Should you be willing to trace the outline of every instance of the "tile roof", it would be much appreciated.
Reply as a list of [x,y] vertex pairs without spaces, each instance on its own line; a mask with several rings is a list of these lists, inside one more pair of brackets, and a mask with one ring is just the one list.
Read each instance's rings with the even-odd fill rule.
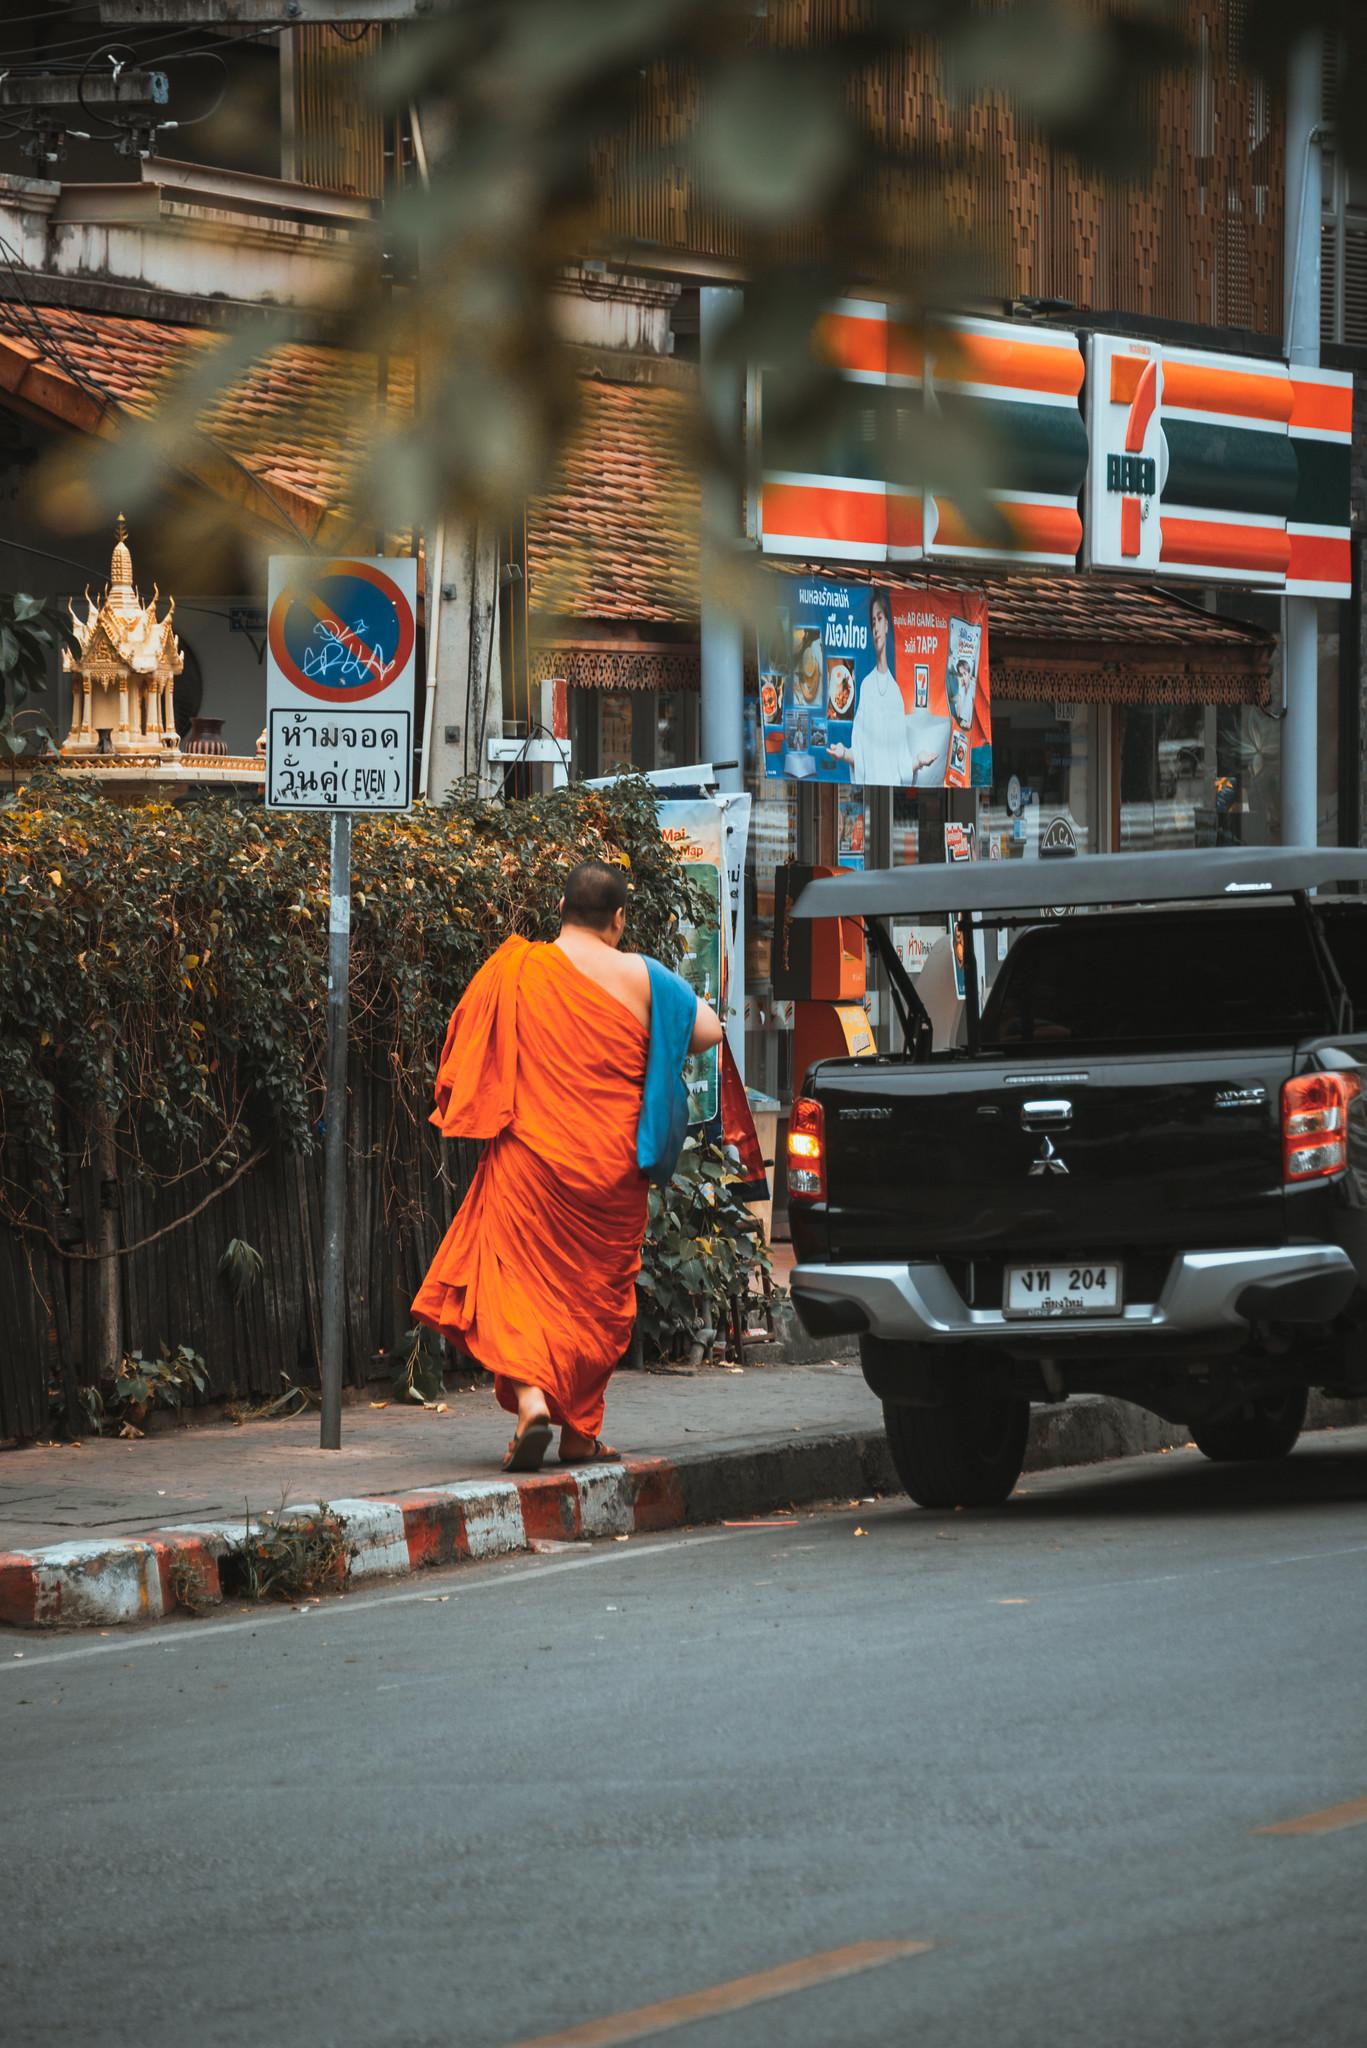
[[913,573],[818,563],[782,563],[784,573],[905,589],[926,587],[976,589],[986,593],[993,644],[1023,641],[1108,644],[1127,656],[1148,647],[1169,654],[1173,649],[1227,650],[1258,656],[1273,646],[1273,636],[1264,629],[1206,611],[1195,598],[1172,590],[1145,584],[1107,584],[1089,576],[997,574],[987,572],[967,578],[946,574],[937,567]]
[[[582,383],[582,414],[551,489],[528,506],[529,607],[541,618],[692,624],[699,610],[699,485],[687,444],[694,410],[689,393],[668,386],[612,383],[591,377]],[[376,359],[317,344],[289,342],[249,364],[199,415],[202,438],[181,466],[267,523],[317,541],[346,526],[348,494],[363,456],[376,400]],[[199,367],[228,341],[221,333],[123,315],[0,300],[0,391],[74,429],[105,434],[119,414],[153,415],[167,381]],[[986,589],[992,631],[999,641],[1110,644],[1132,656],[1194,650],[1265,663],[1272,635],[1205,611],[1191,597],[1146,585],[1108,586],[1088,577],[893,572],[841,565],[773,561],[782,573],[913,588],[926,584]],[[412,411],[412,366],[395,357],[389,369],[389,409],[400,418]]]
[[[687,396],[674,389],[583,380],[581,420],[563,456],[554,486],[528,508],[530,599],[537,613],[567,618],[692,622],[699,611],[699,488],[685,449],[690,410]],[[270,524],[316,540],[345,525],[349,492],[363,453],[376,399],[376,359],[321,345],[289,342],[249,364],[198,416],[203,441],[186,451],[181,466]],[[124,315],[0,300],[0,393],[81,432],[108,433],[120,415],[152,416],[169,382],[208,366],[206,358],[229,342],[222,333]],[[403,417],[412,407],[412,366],[394,357],[389,372],[390,411]]]
[[[329,524],[344,522],[347,498],[376,405],[377,371],[375,358],[314,344],[288,342],[250,363],[220,392],[211,394],[198,416],[199,438],[185,452],[181,466],[271,524],[316,540]],[[218,332],[87,310],[0,301],[0,387],[25,405],[83,432],[108,433],[120,415],[152,416],[169,383],[208,364],[206,358],[230,340]],[[389,369],[389,408],[401,418],[412,409],[412,370],[397,358]]]
[[582,418],[562,456],[553,488],[529,506],[527,527],[530,609],[544,617],[693,622],[699,612],[699,486],[686,444],[693,410],[687,393],[660,386],[616,384],[588,378],[582,385]]

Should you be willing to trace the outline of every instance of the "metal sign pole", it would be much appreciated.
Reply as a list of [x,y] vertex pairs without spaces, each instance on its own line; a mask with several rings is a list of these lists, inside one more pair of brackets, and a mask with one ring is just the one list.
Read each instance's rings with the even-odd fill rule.
[[266,805],[269,810],[329,813],[330,856],[326,1082],[319,1372],[321,1387],[321,1449],[339,1449],[348,1321],[346,1279],[347,1105],[352,813],[402,813],[411,809],[418,567],[413,557],[271,557],[269,566],[266,655]]
[[327,1005],[328,1038],[325,1125],[321,1359],[321,1449],[338,1449],[341,1443],[341,1398],[345,1353],[347,1055],[348,1051],[350,929],[351,917],[351,812],[337,809],[330,816],[330,903]]

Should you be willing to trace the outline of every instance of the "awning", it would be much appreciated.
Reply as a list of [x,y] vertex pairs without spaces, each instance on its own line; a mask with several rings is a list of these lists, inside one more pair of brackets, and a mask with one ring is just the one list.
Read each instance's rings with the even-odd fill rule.
[[553,679],[564,680],[570,687],[617,691],[625,690],[696,691],[700,688],[700,654],[696,642],[647,641],[630,638],[612,639],[585,638],[532,646],[527,659],[531,684]]
[[782,574],[911,590],[925,587],[981,589],[989,611],[989,660],[993,700],[1139,704],[1266,704],[1275,636],[1261,628],[1206,611],[1194,598],[1151,585],[1102,583],[1088,576],[983,575],[969,580],[931,571],[912,574],[811,563],[783,567]]

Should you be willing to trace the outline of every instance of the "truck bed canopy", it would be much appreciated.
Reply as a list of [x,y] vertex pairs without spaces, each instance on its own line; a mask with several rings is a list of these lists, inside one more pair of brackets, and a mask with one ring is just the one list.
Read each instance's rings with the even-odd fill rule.
[[841,916],[873,918],[953,913],[984,916],[1048,908],[1236,900],[1295,895],[1367,883],[1367,848],[1205,848],[1171,852],[919,864],[882,871],[846,873],[809,882],[794,905],[793,916],[806,919]]

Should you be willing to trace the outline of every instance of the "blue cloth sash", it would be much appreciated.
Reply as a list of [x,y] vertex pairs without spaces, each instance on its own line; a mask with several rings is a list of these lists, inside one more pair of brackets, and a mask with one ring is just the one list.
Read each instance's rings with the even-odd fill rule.
[[650,1037],[643,1099],[637,1134],[637,1159],[640,1167],[656,1185],[665,1185],[672,1179],[688,1130],[688,1096],[682,1077],[697,1014],[697,996],[685,980],[653,958],[646,956],[651,992]]

